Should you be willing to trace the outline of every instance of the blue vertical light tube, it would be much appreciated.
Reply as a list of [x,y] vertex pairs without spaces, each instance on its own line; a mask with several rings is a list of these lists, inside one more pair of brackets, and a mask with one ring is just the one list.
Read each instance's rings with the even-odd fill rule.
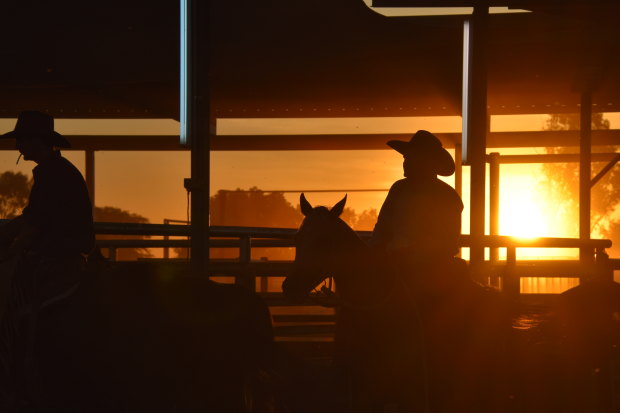
[[469,133],[469,122],[470,93],[470,61],[471,57],[470,42],[470,36],[471,26],[468,18],[464,20],[463,43],[463,57],[462,80],[462,160],[463,164],[469,164],[469,153],[468,149]]
[[189,38],[190,32],[188,11],[189,13],[188,0],[180,0],[180,103],[180,118],[180,145],[188,145],[189,128],[188,121],[189,106],[188,97],[190,96],[189,89],[189,56],[188,52],[190,39]]

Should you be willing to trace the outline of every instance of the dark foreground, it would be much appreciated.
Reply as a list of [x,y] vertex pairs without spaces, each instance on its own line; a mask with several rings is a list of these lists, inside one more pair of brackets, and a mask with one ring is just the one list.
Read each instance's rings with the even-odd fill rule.
[[[331,369],[326,355],[330,349],[330,343],[271,342],[269,326],[264,325],[266,308],[252,295],[234,289],[214,290],[202,281],[180,276],[169,267],[137,265],[91,272],[80,293],[43,316],[37,338],[39,367],[34,405],[15,411],[57,412],[347,412],[351,393],[346,375]],[[614,286],[601,287],[604,297],[592,301],[587,294],[575,294],[571,297],[545,296],[524,298],[515,308],[512,335],[506,349],[503,394],[488,395],[501,402],[493,404],[493,411],[512,412],[620,412],[620,360],[618,348],[620,333],[620,300],[615,301]]]

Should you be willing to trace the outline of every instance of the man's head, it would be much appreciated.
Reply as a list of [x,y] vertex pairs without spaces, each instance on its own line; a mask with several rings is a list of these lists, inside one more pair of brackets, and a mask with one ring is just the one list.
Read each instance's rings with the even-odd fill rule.
[[387,145],[393,148],[404,156],[404,168],[405,176],[417,176],[436,175],[449,176],[453,174],[455,170],[455,165],[454,161],[449,153],[442,145],[441,141],[433,134],[424,130],[420,130],[408,141],[393,140],[387,142]]
[[16,138],[16,147],[23,156],[25,160],[32,160],[38,163],[43,159],[47,158],[54,150],[54,148],[67,148],[71,146],[69,142],[61,135],[54,131],[54,121],[53,117],[45,113],[37,111],[24,111],[19,114],[14,130],[3,135],[3,138]]

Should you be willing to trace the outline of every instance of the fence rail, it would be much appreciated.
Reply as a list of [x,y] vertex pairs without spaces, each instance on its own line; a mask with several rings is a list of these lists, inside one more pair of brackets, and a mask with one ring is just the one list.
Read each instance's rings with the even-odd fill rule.
[[[506,261],[492,260],[488,261],[474,270],[489,281],[514,294],[518,294],[520,277],[578,277],[583,278],[602,271],[613,276],[613,270],[620,269],[620,260],[605,260],[605,250],[612,245],[611,240],[544,237],[528,239],[507,236],[491,235],[475,238],[464,233],[460,240],[460,247],[479,246],[492,249],[506,248]],[[235,248],[239,250],[239,260],[230,261],[213,260],[210,267],[210,275],[227,275],[235,277],[236,282],[255,289],[257,277],[286,276],[290,271],[292,263],[288,261],[284,262],[251,261],[251,248],[265,247],[271,248],[294,247],[294,236],[297,230],[288,228],[238,227],[220,226],[211,226],[210,231],[210,248]],[[190,229],[189,225],[164,224],[101,223],[95,223],[96,234],[144,237],[161,236],[165,239],[112,239],[98,240],[97,245],[110,251],[110,256],[114,259],[117,248],[185,248],[189,246],[189,239],[170,239],[170,237],[189,237]],[[589,251],[592,257],[598,257],[597,261],[553,260],[517,261],[516,252],[518,248],[572,248]],[[371,231],[357,231],[358,235],[363,239],[369,239]]]

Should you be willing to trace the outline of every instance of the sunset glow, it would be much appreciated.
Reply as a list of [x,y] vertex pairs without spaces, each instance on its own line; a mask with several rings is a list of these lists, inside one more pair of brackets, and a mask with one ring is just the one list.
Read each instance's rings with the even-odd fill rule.
[[503,235],[510,235],[522,238],[531,238],[545,236],[548,234],[549,230],[544,216],[539,205],[535,202],[529,194],[520,194],[516,193],[511,195],[512,201],[505,205],[501,215],[500,224],[500,233]]

